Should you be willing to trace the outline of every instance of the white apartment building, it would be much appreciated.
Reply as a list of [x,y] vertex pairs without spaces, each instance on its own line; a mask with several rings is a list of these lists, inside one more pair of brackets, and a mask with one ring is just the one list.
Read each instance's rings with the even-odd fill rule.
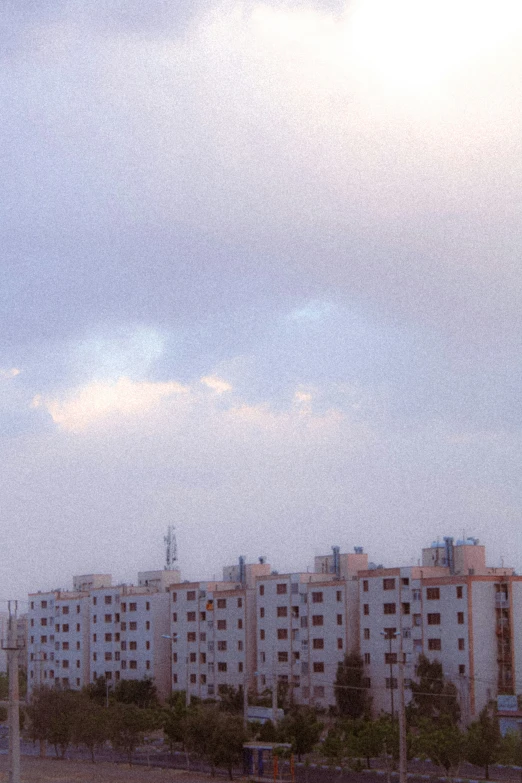
[[291,699],[297,703],[310,704],[326,707],[335,704],[334,685],[337,668],[347,652],[357,650],[359,645],[357,572],[362,568],[368,568],[368,558],[359,547],[354,554],[341,554],[336,546],[333,554],[315,558],[315,573],[275,574],[258,578],[256,596],[257,634],[257,689],[261,691],[279,681],[288,683]]
[[[360,651],[365,664],[365,673],[371,692],[374,713],[396,709],[397,659],[399,652],[405,652],[405,682],[415,678],[415,667],[420,653],[441,662],[444,673],[458,688],[462,717],[465,724],[475,718],[484,705],[499,693],[514,693],[521,684],[522,669],[514,651],[522,650],[519,626],[522,619],[522,604],[518,598],[522,577],[513,576],[513,570],[508,568],[487,568],[485,561],[485,548],[474,539],[455,542],[448,537],[443,544],[436,543],[423,551],[422,565],[404,568],[367,570],[359,573],[360,617]],[[406,701],[411,696],[407,688]]]
[[256,657],[255,602],[255,582],[257,577],[270,573],[270,566],[261,558],[258,564],[246,564],[244,558],[240,558],[239,565],[224,567],[222,581],[186,582],[173,586],[170,591],[170,637],[172,648],[171,673],[173,690],[184,690],[201,698],[212,698],[219,695],[220,685],[250,688],[254,683],[254,673]]

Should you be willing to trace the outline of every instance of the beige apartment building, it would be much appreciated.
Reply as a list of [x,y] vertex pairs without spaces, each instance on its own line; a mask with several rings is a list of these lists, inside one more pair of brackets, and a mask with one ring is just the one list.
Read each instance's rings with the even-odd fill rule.
[[[415,678],[415,667],[420,654],[441,661],[444,673],[458,688],[462,717],[466,723],[475,718],[484,705],[499,693],[515,693],[522,686],[520,621],[522,617],[522,604],[519,597],[522,581],[510,568],[492,568],[486,566],[485,549],[474,538],[455,542],[447,537],[443,544],[436,543],[422,551],[422,565],[402,568],[382,568],[359,572],[360,651],[365,665],[365,673],[372,697],[374,713],[389,712],[396,708],[397,660],[399,652],[405,653],[405,682]],[[406,701],[411,692],[406,688]]]

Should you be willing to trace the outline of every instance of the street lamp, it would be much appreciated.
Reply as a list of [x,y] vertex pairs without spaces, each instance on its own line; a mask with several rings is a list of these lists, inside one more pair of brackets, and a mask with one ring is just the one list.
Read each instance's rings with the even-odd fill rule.
[[392,641],[396,638],[400,636],[400,632],[398,632],[392,629],[388,629],[385,631],[381,632],[381,634],[384,638],[389,640],[388,663],[389,663],[390,675],[389,682],[390,680],[391,704],[391,715],[393,721],[395,716],[394,709],[393,666]]
[[[171,644],[171,652],[169,664],[170,691],[170,697],[172,698],[173,693],[172,670],[173,648],[174,643],[178,641],[178,634],[175,634],[170,635],[166,634],[162,634],[162,638],[170,640]],[[186,705],[189,706],[190,702],[190,695],[188,691],[188,657],[187,660],[187,668],[186,679],[187,683],[186,694]]]

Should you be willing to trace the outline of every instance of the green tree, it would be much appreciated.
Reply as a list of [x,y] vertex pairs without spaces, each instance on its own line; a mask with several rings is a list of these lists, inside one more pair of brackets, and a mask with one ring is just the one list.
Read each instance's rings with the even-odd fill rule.
[[175,742],[180,742],[184,744],[185,735],[184,734],[184,722],[187,714],[186,699],[185,691],[180,691],[172,694],[169,699],[167,708],[162,711],[162,724],[164,733],[169,742],[171,753]]
[[82,694],[78,709],[73,723],[72,738],[75,745],[84,745],[90,753],[92,762],[95,763],[95,751],[97,747],[101,747],[109,737],[108,714],[108,710],[88,698],[86,694]]
[[140,680],[120,680],[114,690],[114,697],[115,701],[127,704],[133,704],[144,709],[152,709],[158,707],[158,699],[156,686],[151,678],[145,678]]
[[340,715],[354,719],[360,718],[369,711],[369,703],[368,690],[364,686],[364,665],[361,656],[356,653],[348,653],[343,661],[338,663],[334,688],[336,703]]
[[460,718],[460,711],[457,690],[454,684],[444,678],[442,664],[437,660],[432,660],[421,654],[418,659],[416,670],[417,682],[412,681],[411,685],[412,699],[408,709],[408,717],[411,723],[416,724],[425,719],[445,723],[449,721],[456,726]]
[[501,738],[498,751],[497,758],[498,763],[505,765],[514,765],[522,767],[522,740],[519,732],[514,730],[512,731],[508,731],[506,735]]
[[484,767],[486,780],[489,780],[489,766],[496,761],[497,756],[500,749],[501,739],[498,722],[494,717],[490,715],[488,708],[484,707],[480,713],[478,720],[472,723],[469,728],[466,739],[466,758],[469,762],[478,766]]
[[371,769],[371,759],[380,756],[386,744],[392,753],[395,749],[395,734],[391,722],[387,716],[374,721],[370,720],[359,720],[352,725],[349,740],[352,747],[352,755],[367,759],[366,760],[367,769]]
[[219,706],[222,711],[228,712],[234,714],[242,713],[243,709],[243,687],[234,688],[232,685],[223,684],[218,686],[219,702]]
[[436,723],[426,721],[421,725],[417,742],[417,747],[420,752],[430,758],[433,763],[443,768],[448,777],[453,776],[456,772],[460,763],[464,759],[465,745],[465,739],[458,727],[449,721]]
[[109,687],[106,678],[102,676],[99,676],[83,688],[83,693],[87,695],[89,699],[95,702],[101,706],[105,706],[107,702],[107,698],[109,693]]
[[296,706],[278,723],[278,734],[281,741],[291,743],[293,752],[297,755],[299,762],[303,754],[310,752],[319,741],[324,724],[318,721],[315,710],[309,707]]
[[108,711],[108,734],[114,748],[126,754],[130,765],[132,761],[132,756],[137,746],[143,743],[145,734],[159,726],[157,714],[152,711],[141,708],[132,703],[128,704],[120,702],[112,705]]
[[241,717],[221,711],[215,705],[199,705],[196,709],[192,710],[187,714],[185,722],[185,734],[187,745],[195,754],[209,762],[211,767],[211,774],[214,775],[216,766],[223,766],[228,770],[229,778],[233,778],[233,765],[241,759],[243,746],[247,738]]
[[55,749],[56,756],[63,758],[69,746],[73,740],[73,729],[79,712],[81,708],[81,695],[72,691],[67,691],[56,688],[39,687],[33,691],[31,702],[26,709],[30,722],[29,734],[33,741],[46,741],[53,745]]

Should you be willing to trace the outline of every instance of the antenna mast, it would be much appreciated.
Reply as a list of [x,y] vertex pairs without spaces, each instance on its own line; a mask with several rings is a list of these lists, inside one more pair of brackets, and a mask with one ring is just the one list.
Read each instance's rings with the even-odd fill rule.
[[169,525],[167,534],[164,538],[164,542],[166,546],[166,557],[165,570],[171,570],[174,564],[177,560],[177,544],[175,530],[175,525]]

